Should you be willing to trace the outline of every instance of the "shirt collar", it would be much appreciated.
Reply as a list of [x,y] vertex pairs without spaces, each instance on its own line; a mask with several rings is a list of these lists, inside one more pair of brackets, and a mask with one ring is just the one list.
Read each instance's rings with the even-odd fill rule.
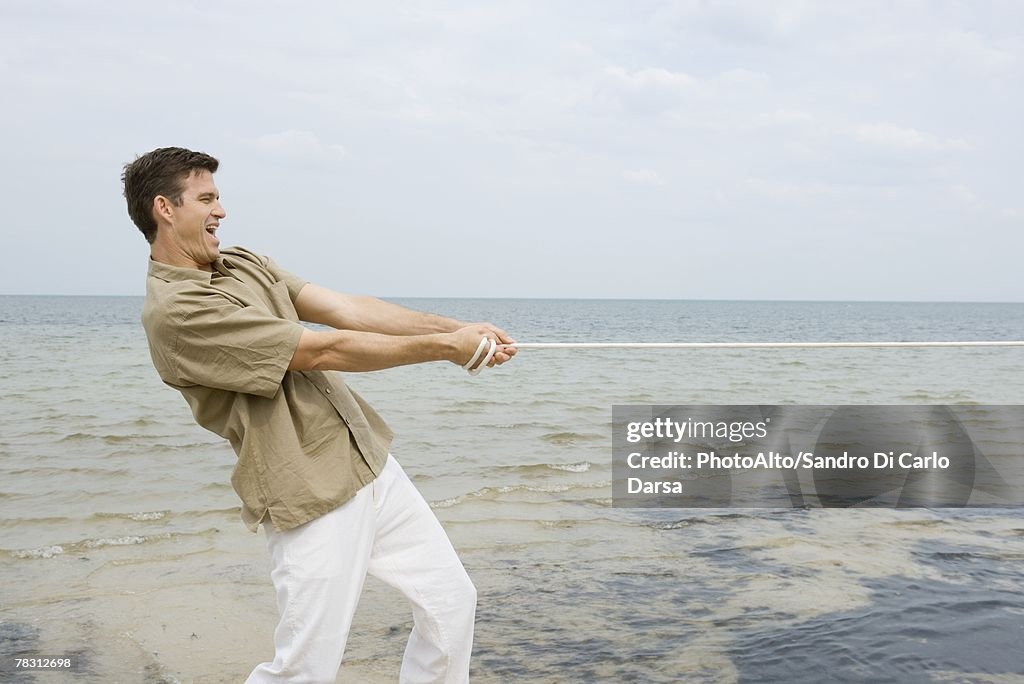
[[148,275],[167,282],[196,280],[209,283],[215,278],[223,276],[238,279],[231,271],[235,268],[233,263],[222,255],[212,265],[214,269],[212,272],[176,266],[157,261],[150,257]]

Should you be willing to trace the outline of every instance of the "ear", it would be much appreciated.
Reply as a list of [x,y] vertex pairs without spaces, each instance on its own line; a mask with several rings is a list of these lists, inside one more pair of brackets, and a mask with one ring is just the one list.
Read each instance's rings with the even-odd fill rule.
[[157,195],[154,199],[152,211],[158,222],[162,219],[166,222],[170,223],[174,213],[174,205],[168,198],[162,195]]

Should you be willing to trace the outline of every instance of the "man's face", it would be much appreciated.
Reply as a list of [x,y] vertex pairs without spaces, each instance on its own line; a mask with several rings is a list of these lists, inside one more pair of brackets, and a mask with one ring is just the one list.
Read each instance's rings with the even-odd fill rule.
[[173,206],[172,211],[170,234],[174,244],[174,251],[185,261],[193,263],[195,268],[209,270],[209,265],[219,257],[219,239],[214,235],[220,220],[227,216],[219,200],[219,192],[209,171],[202,169],[194,172],[185,180],[181,206]]

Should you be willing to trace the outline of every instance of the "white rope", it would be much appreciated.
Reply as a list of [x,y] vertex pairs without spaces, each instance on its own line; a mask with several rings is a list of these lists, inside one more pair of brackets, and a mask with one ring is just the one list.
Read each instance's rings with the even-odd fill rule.
[[[497,344],[484,336],[470,361],[462,366],[472,375],[477,375],[493,357],[498,349],[509,347],[520,349],[786,349],[803,348],[807,349],[826,348],[930,348],[1024,347],[1024,341],[889,341],[817,342],[569,342]],[[474,367],[489,342],[489,349],[483,359]]]
[[1024,341],[951,341],[905,342],[892,341],[868,342],[636,342],[587,342],[517,343],[504,346],[520,349],[624,349],[647,348],[702,349],[809,348],[851,348],[938,347],[1024,347]]
[[482,337],[474,354],[462,367],[464,369],[468,371],[472,374],[472,369],[483,351],[488,346],[488,338]]
[[[471,375],[478,375],[481,371],[491,360],[496,352],[498,345],[495,340],[483,336],[474,354],[468,362],[462,366]],[[489,348],[483,359],[477,365],[477,361],[483,351],[489,344]]]

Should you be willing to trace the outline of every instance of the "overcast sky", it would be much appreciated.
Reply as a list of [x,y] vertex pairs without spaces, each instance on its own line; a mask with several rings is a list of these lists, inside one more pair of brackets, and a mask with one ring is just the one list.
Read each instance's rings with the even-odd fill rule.
[[148,245],[127,217],[119,178],[122,164],[155,147],[175,145],[206,151],[222,160],[216,181],[229,216],[220,229],[221,242],[272,255],[282,267],[334,289],[388,296],[1023,301],[1024,2],[581,1],[429,2],[167,2],[1,0],[0,5],[0,117],[3,145],[0,294],[143,294]]

